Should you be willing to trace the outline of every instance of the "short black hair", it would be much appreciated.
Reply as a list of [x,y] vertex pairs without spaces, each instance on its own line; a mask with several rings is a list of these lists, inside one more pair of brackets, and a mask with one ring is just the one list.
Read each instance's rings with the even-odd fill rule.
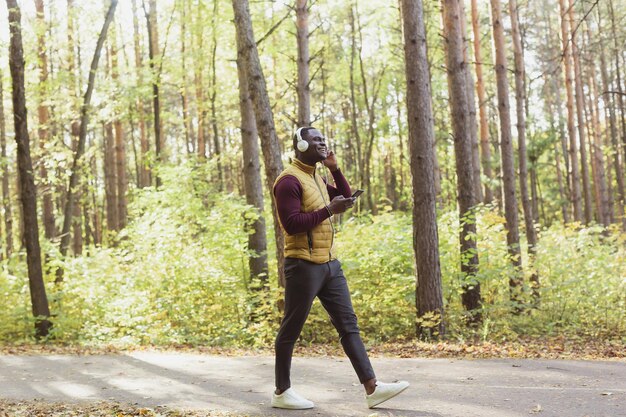
[[[300,133],[303,139],[304,139],[304,135],[307,131],[316,129],[316,128],[312,126],[307,126],[309,127],[302,127],[302,129]],[[293,139],[293,148],[297,150],[298,135],[295,133],[294,132]]]

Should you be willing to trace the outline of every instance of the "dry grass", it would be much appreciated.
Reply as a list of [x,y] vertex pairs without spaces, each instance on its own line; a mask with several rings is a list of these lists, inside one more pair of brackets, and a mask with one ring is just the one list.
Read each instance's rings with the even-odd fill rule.
[[238,417],[251,416],[247,414],[238,414],[210,411],[185,411],[162,407],[148,408],[107,401],[100,401],[89,403],[81,403],[73,404],[53,402],[46,402],[34,400],[30,401],[12,401],[0,400],[0,417],[133,417],[137,416],[150,417]]
[[[626,344],[621,341],[613,341],[575,340],[563,338],[526,338],[520,340],[500,343],[490,342],[467,342],[463,343],[443,342],[428,343],[415,341],[379,344],[367,348],[371,357],[428,358],[453,358],[478,359],[497,358],[536,359],[617,360],[626,360]],[[53,354],[74,355],[117,354],[125,352],[146,350],[167,352],[190,353],[227,356],[273,356],[274,352],[272,348],[254,349],[208,347],[183,345],[167,346],[135,346],[122,348],[108,345],[104,346],[90,346],[43,344],[0,345],[0,354],[11,355],[48,355]],[[296,351],[297,356],[345,356],[339,343],[321,345],[297,346]]]

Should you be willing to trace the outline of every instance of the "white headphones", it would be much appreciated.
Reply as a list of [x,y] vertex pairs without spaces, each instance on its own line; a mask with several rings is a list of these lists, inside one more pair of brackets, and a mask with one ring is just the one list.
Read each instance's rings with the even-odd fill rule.
[[301,131],[307,127],[301,127],[296,130],[296,136],[298,140],[296,146],[299,152],[305,152],[308,148],[309,147],[309,143],[307,141],[303,139],[301,135]]

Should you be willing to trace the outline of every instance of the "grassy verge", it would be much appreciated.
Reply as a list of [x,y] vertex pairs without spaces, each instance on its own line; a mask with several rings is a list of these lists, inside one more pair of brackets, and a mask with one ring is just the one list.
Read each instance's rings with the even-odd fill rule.
[[[626,345],[621,341],[592,340],[557,338],[527,338],[514,341],[497,343],[493,342],[469,342],[457,343],[446,341],[431,343],[415,341],[396,343],[386,343],[367,347],[371,357],[424,358],[486,359],[493,358],[599,360],[626,360]],[[116,354],[135,351],[149,350],[231,356],[273,356],[271,347],[255,349],[245,348],[228,348],[182,345],[154,346],[127,346],[121,347],[112,345],[92,346],[47,344],[0,345],[0,354],[17,355],[73,354],[77,355],[98,354]],[[338,343],[330,344],[314,344],[306,346],[298,345],[296,349],[296,356],[344,356],[343,351]]]

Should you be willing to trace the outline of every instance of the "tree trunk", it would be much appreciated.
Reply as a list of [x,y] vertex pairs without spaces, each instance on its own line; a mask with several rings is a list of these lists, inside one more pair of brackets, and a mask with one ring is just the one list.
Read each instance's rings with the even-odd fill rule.
[[585,29],[587,43],[585,49],[589,51],[586,57],[585,61],[591,63],[587,65],[588,89],[588,105],[591,122],[587,121],[588,132],[590,139],[590,147],[592,167],[594,170],[594,187],[596,198],[597,214],[600,223],[607,227],[611,224],[611,218],[608,188],[606,180],[606,172],[604,162],[604,147],[600,122],[600,114],[599,105],[600,99],[598,92],[596,77],[595,56],[591,55],[589,47],[592,41],[591,33],[588,24]]
[[521,308],[522,276],[522,264],[519,237],[519,223],[518,219],[513,148],[511,136],[511,127],[506,55],[506,49],[502,19],[500,0],[490,0],[491,4],[494,45],[495,49],[495,67],[497,83],[498,109],[500,124],[500,132],[501,138],[500,142],[504,200],[507,235],[507,243],[510,260],[515,270],[509,281],[511,296],[511,301],[515,304],[514,311],[519,312]]
[[[111,0],[110,6],[107,13],[102,29],[100,33],[90,68],[87,89],[84,96],[81,108],[81,116],[79,138],[72,165],[71,173],[66,194],[66,202],[64,210],[64,221],[61,235],[60,250],[62,256],[66,256],[69,245],[70,236],[69,232],[72,221],[75,194],[78,183],[80,169],[79,167],[80,161],[85,150],[85,145],[89,120],[89,110],[93,91],[95,83],[95,78],[102,48],[117,5],[117,0]],[[55,282],[59,283],[63,281],[63,268],[58,268]]]
[[[395,99],[398,128],[399,164],[399,177],[400,181],[399,186],[400,194],[399,192],[400,199],[398,208],[403,211],[407,210],[406,200],[403,198],[405,189],[405,177],[404,170],[406,157],[404,147],[404,138],[402,133],[404,129],[402,125],[402,110],[401,108],[403,99],[400,96],[400,92],[401,88],[397,85],[395,86]],[[400,15],[400,19],[402,19],[402,15]]]
[[[535,230],[533,209],[528,189],[528,177],[526,141],[526,129],[525,106],[526,101],[525,92],[525,70],[521,35],[519,25],[517,6],[517,0],[509,0],[509,9],[511,22],[514,56],[515,89],[518,142],[519,175],[520,189],[520,194],[523,209],[528,249],[529,261],[532,270],[532,264],[536,256],[537,235]],[[539,294],[539,279],[537,274],[534,270],[530,278],[530,284],[532,288],[532,293],[535,304],[538,302]]]
[[[115,116],[114,125],[115,140],[114,144],[115,164],[116,190],[117,212],[117,230],[123,229],[127,223],[127,205],[126,194],[128,183],[126,172],[127,165],[126,156],[126,144],[124,131],[119,114]],[[119,69],[117,55],[117,31],[113,31],[111,38],[111,61],[112,77],[116,85],[119,78]]]
[[545,221],[545,213],[543,209],[543,201],[540,195],[538,178],[537,173],[537,159],[529,159],[530,165],[530,171],[529,169],[530,178],[531,194],[532,204],[533,220],[535,224],[540,222],[539,216],[540,202],[541,204],[541,208],[544,221]]
[[[615,171],[617,186],[617,205],[618,218],[622,225],[622,229],[626,231],[626,219],[624,216],[624,206],[626,203],[623,163],[621,157],[614,103],[612,95],[607,92],[611,90],[605,56],[604,42],[600,41],[600,64],[602,84],[602,88],[606,93],[602,95],[604,106],[608,110],[609,116],[609,125],[611,145],[613,149],[612,153],[613,157],[613,167]],[[601,18],[598,9],[599,33],[602,34]]]
[[112,123],[109,122],[105,124],[104,147],[104,172],[106,207],[107,229],[111,231],[119,230],[117,192],[116,166],[115,141]]
[[367,192],[365,197],[366,205],[366,209],[370,209],[373,215],[377,214],[377,208],[373,201],[376,201],[374,189],[371,185],[371,164],[372,154],[376,136],[375,126],[376,120],[376,104],[386,68],[387,67],[383,67],[380,73],[372,79],[372,84],[371,99],[364,67],[362,48],[362,28],[356,2],[355,2],[353,11],[358,32],[359,37],[358,56],[363,98],[365,103],[368,121],[367,126],[368,137],[365,146],[361,153],[363,159],[360,163],[361,167],[361,184]]
[[[625,95],[622,86],[622,82],[621,71],[622,65],[620,62],[620,55],[623,55],[623,44],[619,45],[619,37],[616,30],[616,21],[613,6],[613,0],[609,0],[608,2],[611,25],[611,30],[614,48],[613,49],[613,55],[615,60],[616,88],[616,95],[619,112],[621,117],[619,118],[622,130],[622,158],[626,158],[626,110],[623,97]],[[624,213],[620,213],[620,217],[622,220],[623,224],[626,224],[626,219]],[[624,230],[626,230],[626,226],[624,226]]]
[[[74,0],[67,0],[68,15],[67,18],[67,32],[68,50],[67,59],[68,63],[69,93],[73,104],[72,111],[76,110],[80,88],[80,63],[76,66],[76,59],[80,60],[78,52],[80,49],[80,45],[76,46],[75,39],[77,36],[74,26],[74,21],[76,12],[74,4]],[[70,133],[71,145],[73,152],[79,133],[79,118],[73,117],[70,128]],[[75,116],[74,112],[71,116]]]
[[243,62],[237,60],[239,84],[243,162],[243,170],[244,186],[247,204],[256,208],[259,216],[251,226],[253,233],[248,235],[248,248],[251,254],[248,259],[251,283],[255,279],[259,279],[262,287],[268,284],[267,242],[265,220],[263,214],[264,206],[263,189],[260,170],[259,147],[254,111],[248,90],[248,83]]
[[212,16],[212,42],[211,65],[211,91],[210,95],[211,121],[213,134],[214,150],[214,155],[217,161],[218,184],[218,188],[221,192],[224,187],[223,161],[221,155],[221,146],[219,138],[218,127],[217,120],[218,120],[216,107],[217,93],[216,59],[217,43],[217,28],[218,6],[218,1],[213,1],[214,6]]
[[[568,200],[567,194],[563,182],[563,175],[561,169],[561,162],[559,147],[562,142],[558,139],[554,144],[554,162],[556,173],[559,192],[559,203],[565,224],[569,221],[569,217],[566,203]],[[546,102],[550,131],[555,132],[558,136],[562,137],[556,127],[554,117],[554,105],[552,101],[552,95],[554,92],[549,87],[546,96]],[[562,125],[560,119],[558,122],[560,128]],[[563,160],[567,161],[566,156]],[[556,94],[558,94],[558,90],[557,88]]]
[[491,149],[489,137],[489,132],[487,110],[487,102],[483,77],[482,62],[481,41],[477,0],[471,0],[472,23],[473,31],[473,41],[475,61],[476,79],[476,90],[478,95],[479,113],[480,142],[482,169],[487,181],[484,186],[484,202],[487,204],[493,202],[493,193],[490,184],[493,180],[493,176],[491,166]]
[[355,64],[357,48],[356,41],[356,26],[354,9],[352,4],[350,4],[349,18],[351,34],[351,45],[349,71],[350,102],[351,106],[350,118],[351,124],[351,135],[355,146],[353,147],[356,154],[356,163],[351,165],[355,167],[355,175],[358,180],[358,187],[364,187],[364,168],[362,165],[363,158],[362,157],[363,150],[359,126],[359,116],[360,112],[356,97]]
[[13,220],[11,204],[11,198],[9,184],[9,166],[6,149],[6,132],[4,106],[3,75],[0,69],[0,163],[2,178],[2,205],[4,213],[5,243],[5,250],[4,254],[8,259],[13,251]]
[[409,143],[413,191],[413,243],[417,276],[416,284],[417,332],[420,336],[440,336],[444,334],[442,287],[439,257],[436,211],[436,196],[434,180],[434,156],[433,152],[434,132],[429,75],[426,51],[426,35],[422,0],[402,0],[406,83],[407,87],[407,111],[409,130]]
[[[155,160],[157,164],[161,162],[162,154],[162,132],[160,102],[160,72],[157,68],[156,61],[159,54],[158,23],[157,17],[156,0],[149,0],[149,11],[145,13],[149,42],[149,64],[152,75],[153,122],[155,137]],[[156,186],[161,187],[161,180],[157,175],[156,182]]]
[[195,51],[204,49],[204,22],[205,18],[202,12],[204,8],[199,8],[196,14],[195,35],[195,45],[191,46],[193,51],[194,85],[196,106],[197,118],[197,146],[196,148],[198,159],[202,160],[206,157],[207,151],[206,146],[208,137],[206,117],[207,113],[205,99],[205,90],[203,72],[206,64],[202,58]]
[[391,205],[391,209],[395,211],[399,209],[399,200],[397,182],[397,178],[396,169],[394,165],[394,161],[393,148],[385,155],[384,162],[384,175],[385,191],[385,195],[388,201]]
[[598,96],[595,74],[591,73],[589,77],[589,84],[590,88],[589,97],[589,107],[592,120],[590,127],[593,134],[589,136],[593,139],[593,145],[592,160],[596,168],[596,174],[594,177],[594,184],[596,184],[597,194],[596,198],[598,209],[598,216],[601,224],[608,228],[611,222],[611,214],[609,210],[609,202],[604,161],[604,148],[601,129],[598,104],[600,100]]
[[200,160],[206,158],[206,113],[204,99],[204,90],[201,72],[201,68],[196,65],[195,68],[194,82],[197,108],[197,116],[198,120],[197,125],[197,155]]
[[[149,149],[149,142],[147,136],[145,123],[144,104],[142,99],[138,98],[137,102],[138,122],[140,134],[140,142],[141,156],[139,162],[139,166],[137,182],[139,188],[148,187],[151,183],[150,173],[146,160]],[[132,0],[134,41],[135,67],[137,84],[139,87],[143,86],[143,79],[142,70],[143,64],[140,43],[139,20],[137,10],[136,0]]]
[[571,38],[571,54],[574,65],[574,76],[575,94],[576,112],[578,124],[578,133],[580,146],[581,160],[581,171],[583,183],[583,191],[584,207],[585,223],[589,224],[593,219],[591,188],[589,177],[589,166],[587,160],[584,108],[584,99],[580,61],[576,32],[574,25],[575,20],[574,11],[574,0],[569,0],[569,15]]
[[[279,145],[268,95],[264,76],[262,70],[252,28],[248,0],[233,0],[234,20],[237,36],[238,59],[241,59],[246,71],[250,96],[254,109],[256,123],[261,142],[265,166],[266,185],[270,191],[276,179],[283,169]],[[275,200],[273,193],[269,193],[272,197],[272,211],[274,222],[274,229],[276,241],[276,249],[279,283],[284,284],[284,273],[283,269],[284,261],[284,239],[277,213]]]
[[464,70],[466,78],[467,88],[466,90],[469,113],[469,130],[471,141],[473,176],[474,180],[475,192],[477,199],[477,203],[484,199],[481,180],[481,165],[478,134],[477,130],[478,126],[476,115],[476,100],[474,90],[474,81],[468,59],[468,53],[469,41],[467,37],[467,32],[465,14],[465,6],[463,1],[459,2],[460,9],[461,31],[463,39],[463,58],[466,63]]
[[560,144],[563,155],[563,157],[565,168],[565,196],[566,198],[561,204],[563,212],[563,219],[565,224],[570,223],[571,219],[570,215],[571,211],[571,206],[570,204],[572,192],[572,177],[570,167],[570,160],[568,157],[568,136],[565,131],[565,125],[563,122],[562,104],[560,92],[560,79],[558,74],[555,74],[555,81],[554,96],[556,100],[555,105],[557,110],[558,124],[558,132],[560,139]]
[[565,3],[565,0],[559,0],[560,11],[561,15],[561,36],[563,51],[564,73],[567,98],[567,127],[570,144],[569,152],[570,156],[571,174],[571,194],[574,210],[574,220],[578,222],[583,222],[583,213],[581,197],[577,144],[574,117],[574,97],[572,87],[573,82],[571,50],[569,40],[569,30],[568,15]]
[[186,47],[187,27],[186,23],[187,19],[187,1],[184,0],[181,8],[181,54],[182,76],[182,85],[180,90],[182,102],[183,122],[184,127],[186,148],[189,154],[193,154],[195,151],[195,137],[193,129],[192,117],[189,108],[189,98],[187,84],[187,67],[186,63],[187,53]]
[[[617,128],[618,119],[621,126],[622,148],[621,163],[623,168],[626,158],[626,117],[623,97],[624,93],[622,88],[622,84],[619,57],[623,49],[620,46],[617,38],[615,16],[613,5],[613,1],[609,0],[608,4],[609,8],[609,16],[611,23],[611,32],[613,40],[613,53],[615,65],[615,72],[616,76],[615,85],[615,93],[614,102],[619,112],[614,111],[616,128]],[[619,211],[618,216],[622,224],[622,230],[626,231],[626,214],[623,212],[626,205],[626,197],[624,194],[624,179],[622,176],[622,186],[621,190],[623,198],[623,205]],[[615,153],[620,154],[619,146],[615,146]]]
[[471,130],[476,128],[472,124],[469,99],[467,91],[473,89],[473,85],[469,84],[466,73],[467,67],[464,51],[463,26],[461,20],[465,18],[461,10],[459,0],[443,0],[442,5],[446,60],[450,109],[455,152],[457,179],[457,200],[459,205],[461,269],[463,276],[463,290],[462,299],[464,307],[469,313],[468,318],[471,323],[477,323],[481,321],[481,315],[479,310],[481,306],[480,285],[476,278],[479,265],[476,240],[476,222],[474,210],[475,206],[480,200],[476,192],[478,187],[475,187]]
[[75,203],[73,207],[72,234],[72,251],[75,256],[79,256],[82,254],[83,244],[82,214],[82,192],[85,188],[80,186],[77,188],[82,188],[82,190],[78,190],[75,195]]
[[309,65],[309,38],[308,17],[309,13],[307,0],[296,0],[296,30],[298,56],[297,61],[297,73],[298,77],[297,82],[298,108],[298,126],[309,126],[311,122],[310,111]]
[[6,0],[9,15],[8,17],[10,34],[9,63],[12,80],[12,98],[14,118],[15,139],[17,147],[17,159],[20,187],[20,197],[23,211],[24,227],[24,240],[26,248],[29,285],[32,307],[32,312],[35,319],[36,334],[38,338],[47,336],[52,323],[48,320],[50,313],[43,277],[41,254],[38,228],[36,190],[30,153],[30,143],[27,122],[27,113],[24,82],[24,60],[21,30],[21,12],[16,0]]
[[[76,12],[73,0],[68,0],[68,17],[67,22],[68,44],[70,51],[68,58],[69,65],[68,72],[71,87],[70,94],[72,98],[72,111],[78,113],[78,102],[81,80],[80,43],[80,39],[74,26],[74,21]],[[74,203],[72,211],[71,239],[72,243],[72,252],[76,256],[82,253],[82,210],[81,205],[82,201],[81,194],[84,189],[83,185],[77,185],[75,190],[74,199]],[[75,153],[78,146],[80,126],[78,118],[74,118],[71,125],[71,150]]]
[[37,31],[39,78],[38,105],[38,117],[39,121],[38,132],[40,154],[39,168],[42,202],[42,222],[44,226],[44,234],[46,238],[51,239],[55,237],[56,233],[53,204],[49,181],[45,162],[47,153],[46,150],[46,144],[48,140],[49,125],[49,109],[45,102],[48,97],[48,61],[45,42],[45,32],[46,26],[43,0],[35,0],[38,26]]
[[[94,229],[93,233],[94,239],[94,245],[99,246],[102,244],[102,211],[98,203],[98,197],[96,191],[90,194],[92,198],[93,212],[93,221]],[[97,172],[96,160],[96,156],[92,155],[90,162],[89,161],[92,172]],[[96,176],[94,178],[92,189],[97,190],[99,186]]]

